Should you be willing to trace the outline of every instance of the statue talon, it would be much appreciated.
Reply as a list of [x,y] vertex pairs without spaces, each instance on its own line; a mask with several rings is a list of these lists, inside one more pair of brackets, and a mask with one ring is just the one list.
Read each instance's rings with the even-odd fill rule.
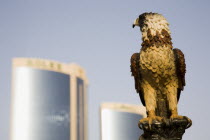
[[179,120],[184,119],[184,116],[182,116],[178,115],[177,109],[175,109],[171,111],[171,115],[170,118],[171,120],[176,119],[181,119]]
[[150,129],[151,129],[151,125],[156,122],[159,121],[157,122],[162,122],[163,118],[159,116],[156,116],[154,111],[149,111],[148,114],[149,114],[147,118],[144,118],[139,121],[139,128],[141,128],[142,130],[141,124],[149,123],[148,124]]
[[171,120],[176,119],[184,119],[184,117],[176,114],[174,114],[170,116],[170,118]]
[[158,116],[149,116],[151,117],[144,118],[139,121],[141,123],[149,122],[147,123],[151,125],[153,122],[157,121],[161,122],[159,121],[162,121],[163,118]]

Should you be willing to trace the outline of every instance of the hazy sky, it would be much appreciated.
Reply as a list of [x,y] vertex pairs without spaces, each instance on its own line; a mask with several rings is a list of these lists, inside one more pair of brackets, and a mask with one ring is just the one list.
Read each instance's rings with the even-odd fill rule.
[[189,117],[193,120],[193,126],[187,130],[183,140],[198,140],[196,139],[208,140],[210,136],[209,129],[210,122],[208,120],[210,117],[210,88],[209,83],[210,77],[208,73],[210,70],[210,48],[209,44],[210,36],[210,15],[209,0],[134,0],[87,0],[89,1],[81,0],[18,0],[14,1],[4,0],[0,0],[0,98],[0,140],[9,140],[9,128],[11,93],[11,60],[15,57],[26,57],[41,58],[60,61],[66,63],[75,62],[85,68],[89,79],[89,125],[89,140],[100,140],[99,117],[99,106],[101,102],[118,102],[136,104],[141,104],[139,98],[134,89],[134,82],[130,72],[130,56],[135,52],[139,52],[141,41],[141,36],[138,28],[132,29],[132,24],[139,14],[146,12],[157,12],[163,14],[169,22],[172,35],[173,46],[182,50],[185,54],[187,68],[186,81],[187,85],[181,96],[179,104],[179,111],[181,115],[185,115]]

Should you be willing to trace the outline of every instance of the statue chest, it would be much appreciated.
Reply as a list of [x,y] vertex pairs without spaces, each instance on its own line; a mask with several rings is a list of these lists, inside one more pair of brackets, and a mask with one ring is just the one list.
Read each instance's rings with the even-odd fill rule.
[[141,71],[142,73],[147,75],[147,76],[151,75],[155,77],[155,76],[159,76],[164,77],[168,75],[169,76],[175,74],[175,64],[174,57],[172,49],[165,47],[160,47],[158,48],[154,46],[154,47],[147,48],[146,50],[141,50],[140,55],[140,65]]

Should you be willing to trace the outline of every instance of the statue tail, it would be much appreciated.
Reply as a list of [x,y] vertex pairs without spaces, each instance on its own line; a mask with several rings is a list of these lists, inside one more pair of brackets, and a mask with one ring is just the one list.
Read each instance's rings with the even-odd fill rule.
[[170,118],[170,114],[169,105],[166,94],[164,94],[160,91],[158,89],[157,94],[157,102],[156,115],[164,118],[168,118],[168,119]]

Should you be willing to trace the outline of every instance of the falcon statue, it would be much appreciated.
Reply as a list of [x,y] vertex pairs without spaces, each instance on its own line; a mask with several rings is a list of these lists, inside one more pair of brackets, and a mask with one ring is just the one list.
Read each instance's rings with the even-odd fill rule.
[[184,117],[178,115],[177,106],[181,91],[184,89],[185,83],[185,79],[186,67],[185,63],[184,54],[178,49],[173,49],[169,28],[169,24],[165,18],[161,15],[156,13],[143,13],[134,21],[133,28],[136,26],[139,26],[142,33],[142,45],[141,49],[139,53],[134,53],[131,58],[131,68],[132,76],[134,76],[135,88],[140,97],[142,104],[146,106],[147,114],[147,118],[142,119],[140,122],[148,121],[150,125],[154,120],[160,121],[164,118],[171,119],[181,119]]

